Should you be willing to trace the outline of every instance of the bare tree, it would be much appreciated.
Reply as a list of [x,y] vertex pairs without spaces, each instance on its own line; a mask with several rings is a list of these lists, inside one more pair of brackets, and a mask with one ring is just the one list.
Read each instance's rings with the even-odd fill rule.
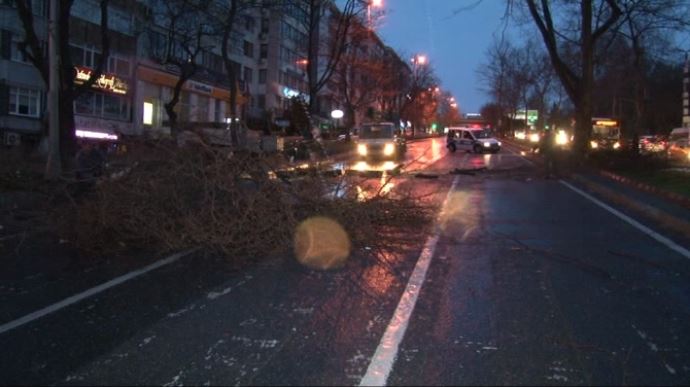
[[452,99],[452,95],[448,92],[441,92],[437,99],[438,103],[436,114],[436,120],[441,127],[449,127],[453,125],[458,123],[461,118],[457,103]]
[[[59,27],[59,33],[57,41],[60,67],[59,94],[59,110],[60,155],[62,166],[68,168],[72,162],[77,149],[74,114],[74,100],[86,91],[90,89],[100,77],[110,52],[110,39],[108,29],[108,12],[109,0],[100,0],[100,47],[101,54],[96,63],[96,68],[92,71],[88,80],[79,85],[75,84],[76,71],[70,55],[70,38],[71,12],[74,0],[59,0],[58,18],[55,22]],[[37,21],[33,12],[31,0],[16,0],[17,11],[24,31],[24,38],[20,45],[20,50],[39,72],[47,87],[49,83],[49,59],[46,52],[43,48],[43,40],[37,29]],[[54,172],[60,174],[60,168],[54,170]],[[50,178],[55,178],[55,176],[46,176]]]
[[[607,31],[614,27],[623,14],[618,0],[581,0],[570,2],[553,2],[546,0],[524,0],[532,20],[540,32],[555,71],[576,109],[576,126],[574,147],[579,155],[585,155],[592,128],[591,122],[592,112],[592,94],[594,82],[594,54],[597,43]],[[563,52],[564,42],[576,47],[579,54],[579,60],[575,63],[569,63]],[[578,22],[573,22],[567,15],[578,15]],[[562,27],[556,27],[556,22],[560,22]],[[554,13],[560,11],[556,19]]]
[[386,57],[385,52],[381,55],[374,55],[370,49],[378,43],[366,26],[361,23],[357,22],[350,29],[348,40],[347,50],[342,56],[332,76],[332,83],[337,91],[334,99],[340,105],[345,107],[347,120],[350,125],[355,125],[357,113],[377,102],[387,96],[393,75]]
[[406,88],[405,99],[402,108],[402,115],[404,119],[412,122],[413,132],[413,136],[419,127],[428,124],[435,116],[437,101],[434,94],[439,82],[430,63],[422,64],[413,66],[412,75]]
[[[634,154],[638,154],[639,146],[638,142],[646,116],[645,99],[647,92],[647,74],[650,68],[648,60],[650,52],[654,50],[654,42],[663,41],[663,35],[686,29],[690,26],[690,20],[687,16],[690,12],[690,3],[682,0],[621,0],[622,20],[615,32],[625,37],[630,45],[633,56],[632,66],[634,71],[633,81],[634,97],[634,110],[631,134]],[[662,50],[667,49],[667,44]]]
[[217,35],[213,25],[204,21],[208,20],[208,13],[210,2],[203,0],[152,0],[151,7],[153,15],[148,28],[155,40],[152,44],[155,55],[163,65],[170,66],[177,74],[177,79],[170,100],[163,104],[168,116],[171,136],[175,139],[179,132],[179,121],[180,117],[177,106],[180,101],[184,84],[196,74],[199,68],[198,61],[202,52],[211,49],[212,45],[208,40]]
[[[309,100],[309,111],[312,116],[318,113],[318,102],[317,98],[320,92],[328,83],[337,68],[343,54],[347,49],[349,32],[354,22],[366,12],[369,2],[365,0],[344,0],[340,2],[340,9],[333,0],[289,0],[288,3],[294,4],[301,12],[300,21],[307,35],[306,57],[306,70],[308,82]],[[311,133],[304,132],[305,137],[311,137]],[[323,17],[329,18],[324,22]],[[323,36],[324,32],[328,36]]]

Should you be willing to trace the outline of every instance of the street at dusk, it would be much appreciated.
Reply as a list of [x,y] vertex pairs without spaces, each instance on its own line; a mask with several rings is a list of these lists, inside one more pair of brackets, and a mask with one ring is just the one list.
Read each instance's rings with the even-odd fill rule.
[[[406,317],[407,332],[398,344],[388,382],[393,385],[524,384],[683,384],[689,373],[688,250],[675,251],[576,191],[584,188],[571,181],[545,180],[533,163],[512,146],[495,155],[434,153],[436,139],[410,143],[407,159],[416,171],[403,171],[395,184],[434,194],[434,201],[445,201],[436,231],[429,235],[412,233],[405,236],[408,244],[378,251],[379,261],[361,263],[356,250],[343,270],[315,273],[284,257],[237,272],[220,259],[196,251],[170,264],[6,332],[0,338],[3,347],[16,350],[3,352],[1,375],[7,384],[145,384],[149,385],[218,384],[314,385],[360,384],[404,293],[418,292],[417,306]],[[15,243],[5,244],[3,265],[23,265],[23,271],[2,270],[19,279],[2,278],[11,288],[3,287],[3,320],[8,321],[88,288],[86,277],[96,278],[108,270],[119,270],[114,262],[72,271],[65,262],[58,278],[45,278],[40,255],[31,251],[31,238],[19,246],[20,258],[14,258]],[[406,288],[425,244],[432,250],[427,272],[419,287]],[[478,170],[474,175],[450,174],[456,170]],[[412,177],[424,171],[437,179]],[[659,224],[646,223],[657,230],[664,230]],[[687,248],[687,238],[676,240]],[[361,183],[377,185],[378,179]]]
[[258,385],[355,386],[554,385],[688,385],[690,379],[690,28],[688,0],[578,0],[573,2],[426,0],[75,0],[17,0],[0,5],[0,274],[0,385],[110,386]]

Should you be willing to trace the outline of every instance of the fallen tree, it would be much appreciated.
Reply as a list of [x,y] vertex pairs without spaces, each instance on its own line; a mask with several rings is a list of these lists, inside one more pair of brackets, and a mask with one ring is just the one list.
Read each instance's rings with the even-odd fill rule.
[[373,249],[396,243],[394,238],[407,228],[419,231],[421,226],[430,224],[436,209],[429,202],[402,191],[394,196],[380,189],[364,199],[352,179],[344,176],[334,177],[315,169],[295,180],[280,179],[273,171],[278,167],[275,160],[249,153],[227,153],[200,142],[183,147],[162,143],[144,143],[130,144],[124,171],[96,184],[89,193],[75,201],[56,210],[53,218],[58,219],[60,235],[80,248],[98,253],[112,253],[141,248],[157,251],[175,251],[198,246],[221,253],[232,259],[257,259],[274,254],[290,252],[295,244],[297,230],[308,219],[325,217],[340,225],[355,248],[366,246]]

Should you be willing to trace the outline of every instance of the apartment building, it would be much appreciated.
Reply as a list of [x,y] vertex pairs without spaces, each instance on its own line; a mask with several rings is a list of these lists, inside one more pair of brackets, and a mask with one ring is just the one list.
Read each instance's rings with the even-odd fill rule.
[[[197,69],[184,84],[175,110],[179,121],[184,127],[222,128],[232,119],[242,120],[254,130],[285,125],[292,98],[298,97],[307,102],[309,98],[306,68],[308,35],[306,2],[271,0],[262,7],[243,9],[235,20],[229,46],[231,63],[238,78],[238,96],[235,117],[230,113],[230,84],[221,54],[221,35],[209,33],[203,37],[202,48],[193,59]],[[112,46],[102,75],[90,90],[79,97],[74,104],[76,131],[122,136],[163,136],[170,132],[165,105],[170,99],[180,75],[180,68],[169,61],[168,50],[174,49],[180,60],[185,54],[178,43],[170,44],[165,12],[170,12],[170,3],[163,0],[110,0],[108,25]],[[3,142],[38,141],[43,137],[46,125],[46,85],[40,74],[18,49],[25,36],[13,0],[0,0],[0,135]],[[77,0],[72,7],[70,25],[70,56],[75,66],[76,84],[89,79],[102,54],[100,36],[100,4],[98,0]],[[331,82],[322,89],[318,101],[320,119],[329,119],[331,110],[342,107],[336,102],[337,87]],[[47,39],[47,0],[32,0],[35,30],[45,46]],[[333,1],[323,11],[320,38],[327,42],[328,23],[338,10]],[[397,58],[396,53],[376,38],[369,49],[377,55],[387,55]],[[211,1],[217,15],[227,10],[229,0]],[[189,17],[190,31],[200,25],[212,25],[213,21]],[[392,104],[382,99],[376,106],[379,111]],[[408,67],[398,58],[402,65],[393,71],[402,72]]]
[[[40,138],[43,128],[42,119],[45,108],[44,82],[39,73],[21,52],[19,46],[23,38],[23,29],[12,1],[4,1],[0,2],[0,140],[7,144],[17,144],[22,136],[36,139]],[[45,36],[46,32],[45,16],[47,11],[46,2],[38,0],[32,3],[36,21],[35,28],[39,36]]]

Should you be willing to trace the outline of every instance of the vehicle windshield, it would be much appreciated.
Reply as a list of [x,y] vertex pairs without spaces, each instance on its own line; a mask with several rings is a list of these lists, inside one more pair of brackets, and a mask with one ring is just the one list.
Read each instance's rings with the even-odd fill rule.
[[478,131],[474,132],[475,137],[478,139],[486,139],[491,138],[493,137],[492,133],[488,130],[481,130],[483,131]]
[[366,125],[362,127],[359,135],[360,139],[380,139],[393,138],[395,133],[394,132],[394,127],[391,125]]
[[614,126],[593,125],[593,132],[592,130],[593,137],[600,138],[617,138],[619,135],[619,128]]

